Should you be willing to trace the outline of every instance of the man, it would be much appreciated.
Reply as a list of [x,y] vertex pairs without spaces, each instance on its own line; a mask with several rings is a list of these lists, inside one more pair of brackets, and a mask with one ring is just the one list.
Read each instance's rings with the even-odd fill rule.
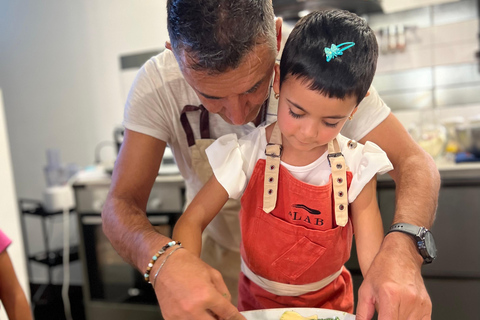
[[[281,42],[281,19],[275,19],[270,0],[169,0],[167,4],[169,33],[171,44],[167,43],[168,50],[148,61],[138,74],[127,101],[124,124],[126,128],[125,136],[112,178],[111,190],[102,214],[105,232],[112,244],[122,257],[144,272],[152,256],[171,239],[155,232],[145,216],[146,204],[167,143],[171,148],[187,186],[187,202],[199,190],[211,172],[204,156],[204,149],[216,138],[227,133],[245,134],[262,121],[271,122],[275,116],[267,113],[275,109],[275,99],[269,99],[275,58]],[[232,201],[206,229],[202,255],[202,259],[221,271],[224,276],[185,250],[178,250],[163,264],[171,248],[154,263],[150,273],[153,278],[156,273],[155,291],[165,319],[243,319],[227,298],[235,294],[235,279],[239,271],[238,249],[239,239],[237,204]],[[439,187],[439,176],[433,161],[412,139],[372,88],[370,96],[363,100],[354,119],[342,134],[362,142],[373,141],[386,151],[395,169],[391,174],[397,185],[397,199],[394,223],[402,222],[429,228],[433,222]],[[420,271],[423,260],[410,236],[399,232],[394,232],[385,237],[383,244],[368,273],[360,290],[357,311],[357,320],[371,319],[376,306],[379,311],[379,319],[429,319],[431,315],[431,302],[424,286]]]

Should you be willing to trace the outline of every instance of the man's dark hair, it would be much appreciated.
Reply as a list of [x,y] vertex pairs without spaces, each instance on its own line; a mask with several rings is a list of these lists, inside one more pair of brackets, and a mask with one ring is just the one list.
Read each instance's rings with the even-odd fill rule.
[[172,50],[176,55],[182,51],[191,58],[190,69],[206,71],[214,74],[237,68],[245,56],[252,51],[255,45],[265,43],[271,47],[273,57],[276,53],[275,18],[271,0],[167,0],[167,24]]
[[[287,78],[291,76],[299,78],[309,84],[309,88],[332,98],[344,99],[345,97],[356,96],[358,104],[365,97],[375,74],[378,55],[378,47],[375,35],[364,19],[352,13],[342,10],[328,10],[313,12],[299,20],[289,37],[285,45],[280,64],[280,85]],[[345,42],[355,42],[354,46],[343,51],[343,55],[339,55],[327,62],[325,48],[331,48],[332,44],[338,45]]]

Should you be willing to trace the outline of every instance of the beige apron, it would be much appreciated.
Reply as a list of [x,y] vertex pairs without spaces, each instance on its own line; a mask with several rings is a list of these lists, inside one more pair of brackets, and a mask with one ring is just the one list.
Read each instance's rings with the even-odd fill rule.
[[[232,304],[237,305],[238,287],[238,282],[240,271],[240,259],[239,248],[241,240],[239,220],[240,200],[229,199],[217,216],[211,222],[203,234],[201,259],[220,272],[232,296]],[[181,116],[181,122],[186,134],[191,154],[192,167],[199,179],[205,184],[213,173],[205,151],[215,140],[210,138],[208,111],[202,106],[194,106],[188,105],[184,107]],[[200,133],[201,139],[195,139],[186,112],[197,112],[200,111]],[[228,243],[229,246],[222,245],[222,242]]]

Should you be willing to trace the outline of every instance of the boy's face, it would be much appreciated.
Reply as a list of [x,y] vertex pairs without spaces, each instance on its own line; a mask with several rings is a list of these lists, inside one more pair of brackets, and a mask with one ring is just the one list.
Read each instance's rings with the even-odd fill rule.
[[[349,117],[355,113],[357,102],[357,97],[348,97],[343,100],[335,98],[329,98],[316,91],[310,90],[308,87],[309,83],[293,77],[287,77],[282,84],[281,93],[279,90],[279,76],[275,76],[274,90],[280,93],[278,108],[278,124],[283,136],[283,146],[295,149],[299,154],[317,150],[323,153],[328,142],[336,137]],[[277,66],[275,71],[279,71]]]

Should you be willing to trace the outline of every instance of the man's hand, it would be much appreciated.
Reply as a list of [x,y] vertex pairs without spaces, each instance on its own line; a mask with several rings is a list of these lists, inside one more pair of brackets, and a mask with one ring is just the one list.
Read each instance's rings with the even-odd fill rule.
[[181,249],[174,253],[168,260],[160,271],[155,284],[155,291],[163,317],[167,320],[187,320],[196,319],[201,320],[214,319],[237,320],[245,319],[234,306],[230,303],[230,294],[219,272],[209,266],[197,257],[185,249]]
[[374,260],[359,290],[359,297],[356,315],[356,320],[369,320],[373,317],[376,306],[379,320],[424,320],[431,319],[432,306],[430,298],[426,290],[421,273],[421,267],[423,260],[414,246],[412,239],[407,234],[393,233],[385,237],[381,248]]

